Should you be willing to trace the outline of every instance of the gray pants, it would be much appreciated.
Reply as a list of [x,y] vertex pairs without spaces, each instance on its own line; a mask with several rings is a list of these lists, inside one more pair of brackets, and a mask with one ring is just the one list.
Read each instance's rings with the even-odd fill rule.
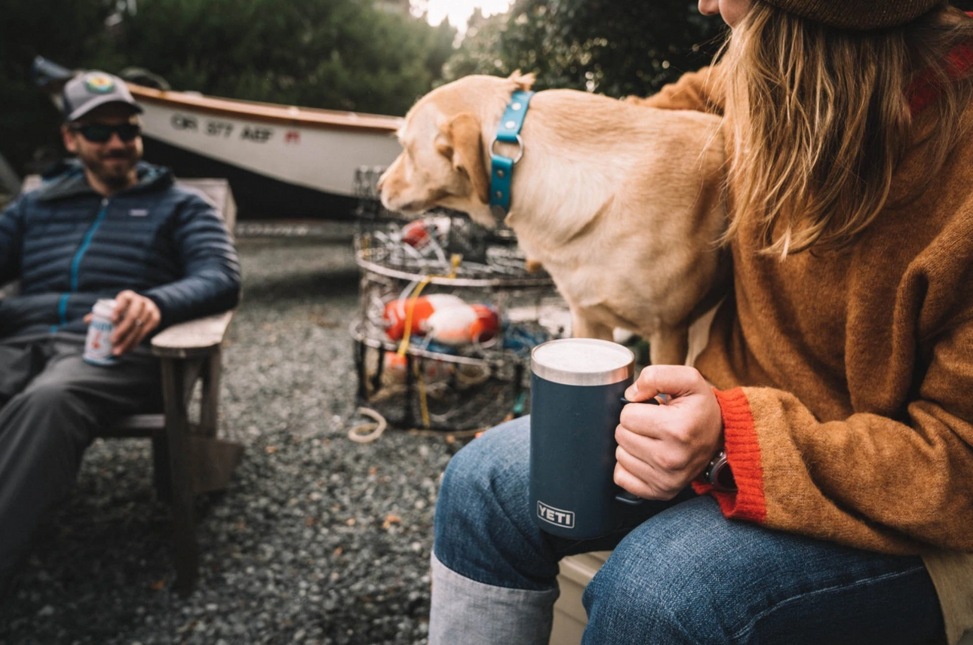
[[118,364],[107,367],[91,365],[81,359],[85,339],[72,335],[54,335],[26,340],[0,342],[0,601],[10,585],[15,568],[28,549],[31,536],[44,513],[69,491],[75,481],[84,451],[99,431],[121,417],[158,404],[160,388],[158,361],[142,348],[120,358]]

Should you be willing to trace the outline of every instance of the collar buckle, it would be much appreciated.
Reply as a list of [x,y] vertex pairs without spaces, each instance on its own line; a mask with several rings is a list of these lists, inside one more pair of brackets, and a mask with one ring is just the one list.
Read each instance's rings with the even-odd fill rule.
[[[510,209],[512,177],[514,165],[522,159],[526,147],[520,134],[533,91],[516,91],[512,95],[501,121],[496,135],[490,144],[491,164],[490,198],[489,205],[491,212],[498,221],[503,221]],[[517,145],[518,149],[514,157],[510,157],[499,154],[496,150],[497,141]]]
[[[518,132],[515,136],[515,142],[519,147],[517,154],[513,159],[513,164],[517,163],[522,159],[524,152],[524,143],[521,136]],[[494,137],[490,147],[491,156],[501,156],[496,151],[496,145],[499,140],[505,143],[513,143],[506,138],[502,139],[498,136]]]

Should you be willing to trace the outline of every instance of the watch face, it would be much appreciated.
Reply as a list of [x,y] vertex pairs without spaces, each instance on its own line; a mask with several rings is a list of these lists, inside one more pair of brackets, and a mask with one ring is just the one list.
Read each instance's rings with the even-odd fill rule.
[[726,491],[736,491],[737,489],[732,471],[725,460],[716,465],[712,478],[714,485],[720,489]]

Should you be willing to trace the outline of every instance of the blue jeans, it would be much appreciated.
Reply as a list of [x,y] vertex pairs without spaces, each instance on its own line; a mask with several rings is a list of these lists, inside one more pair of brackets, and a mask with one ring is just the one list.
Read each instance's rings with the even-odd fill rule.
[[863,551],[725,519],[714,500],[687,493],[671,502],[649,502],[635,509],[622,530],[604,538],[579,542],[555,537],[538,530],[531,517],[528,501],[529,420],[522,418],[494,428],[462,449],[452,460],[444,476],[436,512],[433,563],[433,603],[430,644],[470,645],[505,642],[546,645],[557,588],[558,560],[567,555],[610,548],[615,550],[584,592],[583,601],[589,620],[583,642],[587,645],[705,643],[912,644],[944,641],[944,626],[936,592],[919,556],[893,556]]

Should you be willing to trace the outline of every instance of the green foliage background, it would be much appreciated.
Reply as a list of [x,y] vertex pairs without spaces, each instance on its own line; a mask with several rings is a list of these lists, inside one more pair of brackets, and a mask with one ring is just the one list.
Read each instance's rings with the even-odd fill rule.
[[[166,79],[174,89],[193,90],[218,96],[315,107],[401,115],[440,78],[443,65],[454,52],[456,30],[447,24],[435,27],[410,14],[407,0],[137,0],[135,12],[122,0],[7,0],[0,11],[0,152],[22,172],[28,169],[33,152],[40,147],[57,148],[59,116],[51,103],[31,82],[29,71],[34,56],[40,55],[68,68],[101,69],[115,73],[132,66],[151,70]],[[121,22],[109,29],[104,21],[120,10]]]
[[515,0],[510,12],[485,18],[476,12],[471,20],[464,46],[446,65],[445,80],[453,80],[469,74],[507,75],[516,69],[537,73],[536,90],[555,87],[580,89],[616,96],[651,94],[686,71],[698,69],[712,58],[722,37],[723,24],[720,19],[700,16],[695,0],[668,0],[664,2],[620,2],[616,0]]

